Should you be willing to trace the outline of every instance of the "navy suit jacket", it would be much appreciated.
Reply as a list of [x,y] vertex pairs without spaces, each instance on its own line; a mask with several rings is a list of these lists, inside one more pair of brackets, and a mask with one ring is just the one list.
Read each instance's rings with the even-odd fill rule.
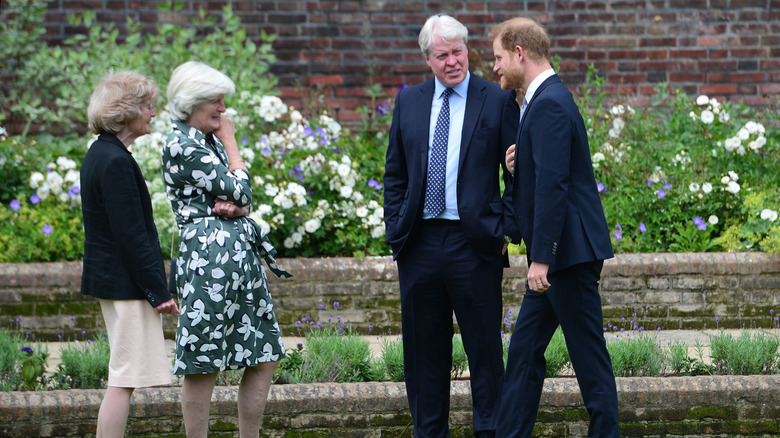
[[151,200],[146,183],[139,167],[126,147],[115,135],[102,134],[91,146],[82,164],[81,171],[81,192],[85,234],[83,269],[81,289],[82,294],[111,300],[146,299],[154,307],[172,298],[167,286],[167,279],[157,231],[154,223]]
[[[505,164],[503,158],[507,149],[514,141],[519,119],[519,109],[514,91],[503,91],[497,84],[470,74],[462,135],[457,185],[458,212],[464,232],[477,253],[487,261],[501,256],[505,221],[511,221],[511,190],[506,189],[502,200],[499,181],[499,167]],[[387,242],[392,246],[394,258],[398,258],[408,240],[415,232],[422,219],[427,179],[430,120],[435,82],[431,79],[421,84],[401,90],[397,95],[390,129],[384,180],[384,210]],[[511,180],[507,176],[505,183],[511,186]]]
[[514,239],[525,239],[529,264],[533,261],[550,264],[549,273],[580,263],[611,258],[613,253],[609,234],[593,172],[586,129],[580,112],[570,92],[561,82],[557,75],[553,75],[542,83],[526,107],[516,141],[514,192],[513,196],[515,219],[514,228],[506,231]]

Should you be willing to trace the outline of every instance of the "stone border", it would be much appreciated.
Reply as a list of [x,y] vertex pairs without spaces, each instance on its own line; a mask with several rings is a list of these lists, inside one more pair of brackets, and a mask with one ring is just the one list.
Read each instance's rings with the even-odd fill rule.
[[[617,378],[622,436],[652,436],[681,435],[696,437],[723,435],[780,435],[780,375],[767,376],[716,376],[641,378]],[[343,436],[360,437],[411,436],[411,422],[403,383],[381,382],[377,383],[338,383],[274,385],[271,390],[264,418],[263,437],[308,437]],[[65,390],[44,392],[0,392],[0,436],[17,437],[39,436],[48,437],[92,436],[103,390]],[[133,397],[127,436],[183,437],[179,386],[138,389]],[[576,378],[546,379],[537,423],[538,433],[547,436],[587,436],[587,413],[584,408]],[[237,430],[236,387],[217,387],[212,400],[210,436],[235,436]],[[472,424],[469,381],[452,381],[451,424],[453,436],[469,436]]]

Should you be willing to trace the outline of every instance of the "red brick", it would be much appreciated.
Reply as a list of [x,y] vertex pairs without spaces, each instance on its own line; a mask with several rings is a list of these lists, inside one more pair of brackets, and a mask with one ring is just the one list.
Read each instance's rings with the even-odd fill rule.
[[671,82],[692,82],[701,83],[706,81],[706,75],[702,73],[691,73],[671,72],[669,78]]
[[732,94],[736,92],[736,84],[703,84],[700,88],[701,94],[712,95],[725,95]]
[[766,73],[755,72],[757,73],[733,73],[729,75],[729,79],[733,82],[763,82],[767,80],[767,76]]
[[711,36],[701,36],[699,39],[699,45],[703,47],[711,47],[734,46],[739,44],[739,40],[737,36],[729,36],[725,35],[715,36],[709,35]]

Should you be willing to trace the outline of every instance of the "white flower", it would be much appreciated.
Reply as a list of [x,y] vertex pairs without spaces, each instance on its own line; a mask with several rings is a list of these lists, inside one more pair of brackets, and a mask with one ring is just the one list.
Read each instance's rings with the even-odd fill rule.
[[696,103],[698,106],[702,106],[706,105],[711,102],[710,101],[707,95],[701,95],[697,97]]
[[284,241],[283,243],[286,249],[287,248],[293,248],[294,246],[294,242],[291,237],[287,237]]
[[605,158],[604,154],[600,152],[596,152],[593,156],[592,159],[594,167],[597,167],[600,162],[605,160]]
[[345,185],[339,189],[339,191],[341,196],[345,198],[350,198],[350,195],[351,197],[353,191],[352,187]]
[[721,123],[726,123],[729,121],[730,117],[728,112],[724,111],[723,111],[718,114],[718,118]]
[[708,221],[711,225],[715,225],[719,222],[719,218],[715,215],[710,215],[708,219]]
[[378,226],[372,229],[371,234],[372,238],[377,239],[382,237],[385,233],[385,227],[383,224],[382,226]]
[[316,217],[309,220],[304,223],[304,228],[307,233],[314,233],[320,228],[321,224],[319,220]]
[[738,137],[742,140],[747,140],[750,136],[750,134],[748,130],[744,128],[743,128],[738,131],[737,136]]
[[30,177],[30,187],[35,189],[36,188],[40,187],[41,183],[45,180],[45,178],[42,173],[38,172],[33,172]]
[[292,123],[300,123],[303,119],[303,117],[301,113],[297,110],[293,110],[290,114],[290,118]]
[[342,163],[338,165],[337,170],[338,174],[343,177],[345,177],[350,174],[351,167],[347,164]]
[[300,232],[296,231],[290,236],[294,243],[297,244],[302,242],[303,238],[302,234]]
[[731,181],[730,180],[729,176],[723,176],[721,179],[721,183],[723,184],[727,184]]
[[711,124],[714,120],[714,116],[713,112],[708,110],[703,110],[701,116],[701,121],[706,124]]
[[774,222],[778,217],[778,212],[774,210],[768,209],[763,209],[760,214],[761,219],[765,220],[769,220],[770,222]]
[[744,146],[742,145],[741,145],[737,147],[736,152],[738,155],[743,156],[746,154],[746,150]]
[[733,194],[737,194],[740,190],[740,185],[734,181],[730,181],[727,185],[727,186],[725,190]]
[[689,117],[694,121],[698,120],[697,119],[697,114],[696,116],[695,112],[692,111],[689,113]]
[[625,126],[625,122],[622,118],[618,117],[613,120],[613,126],[614,128],[618,133],[622,131]]
[[732,181],[738,181],[739,179],[738,175],[737,173],[733,171],[729,171],[728,173]]
[[702,186],[702,191],[706,194],[710,193],[712,189],[712,184],[708,183],[710,182],[705,182]]
[[365,206],[361,206],[356,209],[356,215],[361,218],[365,218],[368,214],[368,210]]
[[690,191],[695,193],[695,192],[699,191],[700,187],[698,183],[694,182],[692,182],[691,184],[690,182],[689,189]]

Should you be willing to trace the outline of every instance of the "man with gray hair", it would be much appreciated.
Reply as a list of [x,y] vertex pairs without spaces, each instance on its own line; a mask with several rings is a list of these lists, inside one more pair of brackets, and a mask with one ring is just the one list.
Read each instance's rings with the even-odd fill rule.
[[415,427],[414,437],[449,437],[450,376],[452,364],[453,311],[456,317],[469,362],[473,404],[473,428],[475,436],[494,437],[504,372],[502,340],[500,336],[502,307],[502,267],[509,262],[505,254],[504,232],[505,221],[512,217],[508,195],[502,196],[499,179],[503,158],[517,131],[519,112],[515,91],[502,91],[497,84],[473,75],[468,70],[467,28],[450,16],[438,15],[428,18],[420,33],[419,44],[434,77],[424,83],[401,90],[396,98],[386,160],[384,203],[387,242],[391,245],[398,268],[401,298],[405,380],[408,400]]

